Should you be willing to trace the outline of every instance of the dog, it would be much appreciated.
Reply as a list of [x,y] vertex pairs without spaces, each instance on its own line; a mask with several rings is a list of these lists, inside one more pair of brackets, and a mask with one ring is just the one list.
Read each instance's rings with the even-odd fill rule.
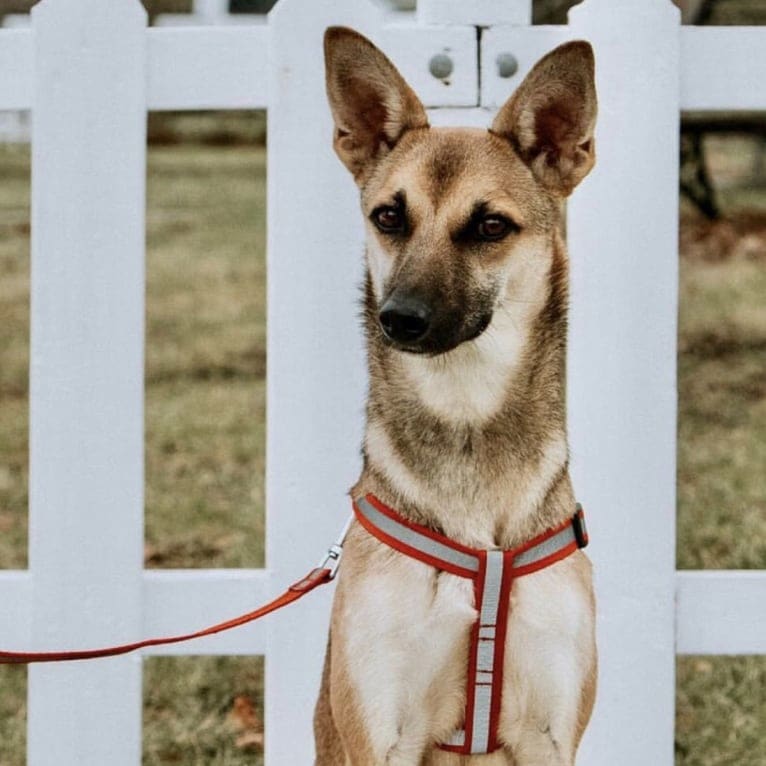
[[[433,532],[470,549],[509,550],[567,522],[576,506],[568,470],[564,382],[569,264],[561,234],[562,202],[595,164],[594,128],[597,109],[592,48],[586,42],[567,42],[541,59],[497,114],[489,129],[429,127],[425,108],[388,58],[367,39],[349,28],[331,27],[325,33],[326,87],[334,124],[333,148],[358,185],[366,228],[366,271],[363,316],[368,352],[369,382],[362,474],[351,492],[353,498],[373,497],[377,507],[394,509],[405,525]],[[513,581],[504,639],[494,748],[483,755],[442,746],[466,721],[468,657],[478,610],[473,582],[401,553],[355,522],[348,533],[342,571],[337,584],[321,689],[314,717],[317,766],[436,766],[461,765],[571,766],[594,703],[596,684],[595,609],[590,562],[580,549],[544,569]]]

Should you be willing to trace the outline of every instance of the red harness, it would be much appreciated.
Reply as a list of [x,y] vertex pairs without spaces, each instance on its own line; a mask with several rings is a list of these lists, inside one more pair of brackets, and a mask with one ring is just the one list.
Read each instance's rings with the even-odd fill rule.
[[[504,648],[511,589],[513,580],[551,565],[586,545],[589,539],[580,505],[572,518],[521,546],[508,551],[473,549],[405,519],[371,495],[355,500],[354,511],[357,519],[370,534],[401,553],[436,568],[473,581],[475,603],[479,616],[472,628],[468,665],[465,722],[440,748],[462,754],[476,754],[492,752],[500,747],[497,730],[501,704]],[[119,655],[147,647],[171,644],[210,635],[254,621],[295,601],[335,577],[348,527],[348,522],[337,542],[331,546],[319,566],[272,601],[244,615],[188,634],[142,640],[111,647],[46,652],[0,651],[0,664],[72,661]]]
[[356,519],[372,535],[395,550],[438,569],[473,581],[475,605],[479,615],[472,628],[468,661],[466,700],[464,725],[439,747],[459,754],[480,754],[493,752],[501,747],[498,736],[498,726],[502,697],[503,663],[511,588],[514,579],[548,567],[588,544],[588,537],[582,509],[578,503],[576,512],[572,518],[512,550],[483,550],[467,547],[429,529],[405,519],[370,494],[353,502]]

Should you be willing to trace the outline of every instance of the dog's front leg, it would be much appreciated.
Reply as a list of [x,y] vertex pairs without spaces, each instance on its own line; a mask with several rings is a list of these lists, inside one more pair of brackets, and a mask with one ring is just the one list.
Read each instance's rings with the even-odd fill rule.
[[359,726],[358,710],[346,717],[341,706],[338,725],[346,757],[345,766],[418,766],[422,764],[426,748],[427,736],[425,729],[410,725],[398,727],[389,719],[378,715],[363,728]]
[[339,646],[333,646],[333,663],[331,689],[333,718],[345,753],[346,762],[337,766],[420,766],[428,743],[428,733],[426,721],[417,709],[406,712],[406,680],[396,667],[383,668],[370,656],[366,657],[364,665],[351,668],[341,664],[343,643],[338,641]]
[[515,582],[508,624],[501,737],[515,757],[514,766],[573,766],[579,743],[594,704],[597,664],[595,637],[595,621],[588,560],[580,553],[546,570]]
[[531,728],[525,731],[513,750],[514,762],[515,766],[574,766],[574,754],[571,744],[566,744],[559,740],[549,727],[541,728]]
[[469,631],[476,615],[470,581],[450,575],[438,576],[434,569],[403,557],[392,559],[383,548],[373,548],[380,560],[371,555],[365,562],[357,561],[353,540],[347,551],[345,577],[338,582],[334,607],[332,633],[331,692],[332,715],[351,766],[420,766],[434,742],[449,735],[460,723],[464,711],[465,661]]
[[328,640],[323,670],[320,693],[316,704],[314,718],[314,727],[316,754],[315,766],[347,766],[347,762],[340,737],[333,716],[330,700],[331,666],[331,636]]

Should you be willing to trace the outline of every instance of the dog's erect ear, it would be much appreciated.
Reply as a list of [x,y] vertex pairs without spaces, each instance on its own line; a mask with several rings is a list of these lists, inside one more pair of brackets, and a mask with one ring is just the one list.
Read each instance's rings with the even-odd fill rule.
[[542,185],[555,194],[567,196],[593,167],[595,160],[594,130],[597,110],[597,102],[594,79],[594,59],[591,46],[583,40],[564,44],[550,52],[537,63],[514,94],[499,111],[492,125],[492,131],[509,139]]
[[420,101],[387,57],[367,39],[352,29],[341,27],[331,27],[326,30],[324,40],[327,93],[334,121],[334,147],[337,154],[358,181],[372,164],[390,150],[407,130],[428,126],[427,116]]

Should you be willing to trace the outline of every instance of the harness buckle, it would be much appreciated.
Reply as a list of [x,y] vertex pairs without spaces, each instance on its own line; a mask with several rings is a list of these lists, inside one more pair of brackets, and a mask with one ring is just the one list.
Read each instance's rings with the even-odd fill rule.
[[572,518],[572,527],[577,544],[580,549],[584,548],[588,545],[589,539],[585,520],[583,510],[578,502],[576,512]]
[[325,555],[318,565],[318,569],[325,569],[329,571],[328,580],[332,580],[336,577],[343,551],[341,544],[335,543],[329,547]]

